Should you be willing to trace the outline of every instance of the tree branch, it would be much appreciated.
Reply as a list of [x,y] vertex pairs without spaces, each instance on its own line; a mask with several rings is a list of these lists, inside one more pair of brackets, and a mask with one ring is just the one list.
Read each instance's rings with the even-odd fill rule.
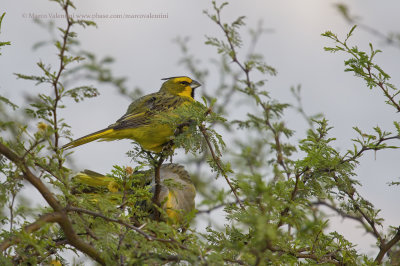
[[55,212],[59,212],[63,217],[57,221],[64,233],[70,245],[74,246],[77,249],[91,257],[98,262],[104,266],[104,261],[98,251],[93,247],[85,242],[76,234],[74,230],[71,222],[65,212],[63,207],[53,195],[43,182],[39,178],[34,175],[24,161],[16,154],[6,146],[0,142],[0,154],[2,154],[20,168],[23,173],[24,178],[36,188],[40,193],[46,201],[53,209]]
[[378,264],[381,264],[383,258],[388,251],[396,244],[400,241],[400,226],[397,230],[396,234],[394,236],[389,242],[385,244],[381,244],[380,249],[380,251],[377,256],[375,260]]
[[49,205],[56,211],[61,211],[63,207],[59,203],[50,191],[39,178],[34,175],[30,170],[22,159],[10,149],[6,146],[0,142],[0,153],[2,154],[11,161],[19,167],[24,174],[24,178],[34,186],[40,193]]
[[[27,233],[31,233],[36,231],[40,229],[44,224],[49,223],[54,223],[59,221],[62,217],[61,213],[57,212],[52,212],[54,213],[49,213],[42,215],[39,219],[32,223],[26,226],[21,230],[23,230]],[[20,238],[16,237],[13,237],[9,239],[4,241],[0,244],[0,251],[4,251],[11,246],[20,242]]]

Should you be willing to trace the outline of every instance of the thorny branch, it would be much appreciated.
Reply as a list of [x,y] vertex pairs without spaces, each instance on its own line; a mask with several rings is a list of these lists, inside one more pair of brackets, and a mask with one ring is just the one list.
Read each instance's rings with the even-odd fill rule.
[[[59,81],[62,74],[65,69],[65,53],[67,49],[69,35],[70,33],[70,29],[73,23],[69,13],[68,9],[71,1],[67,0],[63,7],[67,23],[67,27],[63,33],[63,40],[62,46],[60,50],[59,56],[60,64],[59,69],[55,78],[53,81],[53,86],[55,95],[55,99],[52,112],[53,116],[54,130],[55,143],[54,144],[54,150],[57,154],[59,145],[59,134],[57,112],[58,104],[61,98],[59,85]],[[59,167],[62,168],[62,160],[59,159]]]
[[208,134],[204,125],[199,125],[199,128],[201,132],[204,137],[211,154],[212,157],[214,161],[217,165],[221,173],[224,177],[226,181],[230,187],[235,197],[237,202],[240,206],[242,210],[245,210],[245,208],[237,193],[236,189],[232,184],[224,170],[221,164],[220,159],[215,153],[209,138]]

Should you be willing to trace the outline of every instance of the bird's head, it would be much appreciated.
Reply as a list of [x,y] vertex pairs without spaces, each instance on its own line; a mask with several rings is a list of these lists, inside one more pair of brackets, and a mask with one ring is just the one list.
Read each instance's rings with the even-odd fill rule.
[[166,80],[162,85],[160,91],[176,95],[185,96],[194,99],[194,92],[197,87],[201,86],[202,85],[198,82],[188,77],[184,76],[178,76],[180,77],[175,77],[165,78],[161,80]]

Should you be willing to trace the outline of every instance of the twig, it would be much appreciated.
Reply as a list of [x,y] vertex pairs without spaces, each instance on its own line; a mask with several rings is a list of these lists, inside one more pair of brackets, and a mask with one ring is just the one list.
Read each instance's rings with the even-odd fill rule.
[[32,150],[38,146],[36,145],[38,145],[42,142],[44,141],[43,137],[42,139],[36,139],[29,149],[26,149],[24,146],[25,151],[24,156],[23,154],[22,159],[26,159],[25,158],[28,154],[30,155]]
[[[356,201],[354,198],[354,193],[345,190],[346,195],[350,198],[355,208],[367,222],[371,228],[372,232],[372,233],[377,239],[380,242],[381,246],[384,240],[376,228],[375,223],[360,207],[356,202]],[[338,183],[339,179],[336,175],[333,175],[334,180]]]
[[[379,82],[377,83],[376,83],[381,89],[384,93],[387,98],[389,98],[390,101],[397,110],[397,112],[400,112],[400,106],[394,99],[394,97],[397,95],[391,96],[388,91],[384,86],[384,83],[383,82]],[[369,73],[370,75],[370,71],[368,68]]]
[[335,252],[328,253],[324,255],[321,256],[319,253],[318,255],[311,253],[305,253],[306,249],[289,250],[285,250],[278,247],[272,246],[272,245],[268,240],[265,248],[273,252],[279,253],[288,254],[299,259],[310,259],[320,263],[330,263],[336,265],[344,265],[341,260],[341,259],[334,255]]
[[[298,186],[300,179],[300,174],[296,174],[296,179],[294,188],[291,194],[290,202],[292,202],[295,198],[298,190]],[[288,208],[290,207],[286,207],[280,214],[280,216],[281,216],[277,226],[278,226],[278,228],[283,225],[283,222],[282,217],[287,215],[290,209]]]
[[125,226],[141,234],[146,238],[149,240],[153,240],[153,237],[149,235],[140,229],[121,220],[116,219],[108,217],[100,213],[76,207],[74,207],[70,206],[66,208],[67,211],[71,211],[79,213],[82,213],[93,216],[94,217],[98,217],[110,222],[114,222]]
[[233,264],[243,265],[247,265],[244,261],[240,260],[231,259],[227,258],[224,258],[224,261],[229,263],[230,264],[234,263]]
[[[126,168],[125,171],[125,173],[123,177],[123,185],[122,183],[123,191],[123,195],[121,200],[121,204],[119,208],[120,210],[121,208],[121,212],[124,213],[126,205],[128,202],[127,200],[126,202],[127,192],[127,175],[131,175],[131,171]],[[127,232],[126,227],[124,232],[122,229],[120,233],[118,233],[119,240],[118,243],[117,249],[119,252],[123,244],[123,242],[128,231]],[[119,257],[120,265],[125,265],[125,256],[122,254],[121,253]],[[79,215],[82,215],[82,213],[79,213]]]
[[[362,68],[364,72],[366,69],[366,72],[361,74],[361,75],[366,81],[368,77],[368,83],[373,83],[380,88],[383,92],[385,96],[385,97],[389,99],[391,104],[392,105],[396,108],[399,113],[400,111],[400,105],[394,99],[394,97],[399,94],[397,93],[392,96],[390,95],[388,91],[385,87],[385,82],[381,82],[382,78],[371,72],[371,66],[373,66],[372,62],[370,61],[369,61],[367,66]],[[361,60],[359,54],[354,51],[348,47],[347,42],[346,44],[347,38],[344,42],[339,40],[337,37],[330,37],[334,40],[339,43],[345,48],[347,52],[353,56],[357,61]],[[375,69],[377,69],[376,66]],[[372,56],[371,59],[372,61]]]
[[11,232],[13,230],[14,216],[14,212],[13,207],[14,209],[14,204],[16,196],[16,191],[11,191],[12,197],[12,199],[9,205],[10,213],[10,227],[9,231]]
[[399,113],[400,111],[400,106],[394,99],[394,98],[396,95],[396,94],[393,96],[390,95],[388,91],[385,87],[383,82],[382,81],[376,82],[375,79],[379,80],[379,79],[376,75],[371,72],[371,68],[369,64],[367,68],[369,78],[382,90],[384,94],[390,101],[397,110]]
[[[149,252],[151,253],[143,254],[145,253],[140,253],[140,258],[144,260],[152,259],[156,258],[163,261],[164,263],[162,264],[166,264],[169,265],[168,261],[169,262],[173,262],[177,263],[181,261],[183,259],[177,255],[166,255],[154,253]],[[159,265],[156,263],[152,264],[150,265]]]
[[[67,23],[67,27],[64,32],[63,37],[63,41],[59,56],[60,62],[59,69],[55,78],[52,83],[54,90],[55,95],[55,99],[52,112],[53,113],[54,133],[55,141],[54,146],[54,150],[56,153],[58,152],[59,140],[58,124],[57,113],[58,104],[61,98],[59,94],[59,82],[61,75],[65,68],[64,56],[66,49],[67,51],[68,38],[72,24],[71,19],[69,15],[68,8],[70,4],[70,0],[67,0],[63,7]],[[62,168],[62,160],[59,160],[59,167]]]
[[277,154],[276,153],[277,159],[277,163],[283,168],[288,180],[290,179],[290,174],[291,174],[284,160],[282,146],[280,140],[280,133],[274,128],[269,119],[269,117],[270,107],[265,104],[266,103],[260,102],[260,104],[267,115],[266,114],[267,119],[265,121],[266,126],[270,129],[274,136],[274,139],[276,147],[275,147]]
[[99,239],[89,227],[88,224],[89,224],[87,220],[85,219],[81,213],[78,214],[78,215],[82,221],[87,234],[89,236],[96,240],[100,240]]
[[376,237],[376,236],[374,233],[374,232],[363,219],[363,218],[361,215],[357,216],[356,215],[352,215],[341,210],[333,205],[328,203],[328,202],[320,200],[311,203],[311,205],[321,205],[329,208],[330,209],[334,211],[344,218],[346,218],[354,220],[362,224],[366,231]]
[[209,209],[202,210],[198,210],[197,213],[198,214],[209,214],[213,211],[223,207],[227,205],[228,204],[230,203],[222,203],[224,204],[220,204],[213,207]]
[[135,231],[143,236],[149,241],[156,241],[166,243],[170,243],[175,244],[181,248],[187,250],[187,248],[176,240],[172,238],[170,239],[164,239],[158,238],[148,234],[139,228],[128,223],[122,220],[117,219],[108,217],[100,213],[95,212],[88,210],[76,207],[75,207],[70,206],[66,208],[66,211],[71,211],[79,213],[83,213],[94,217],[98,217],[110,222],[112,222],[120,224],[126,227]]
[[[119,238],[117,250],[120,251],[124,240],[126,235],[128,232],[128,231],[125,227],[125,232],[124,232],[120,234],[119,233]],[[125,259],[126,259],[124,255],[122,254],[124,253],[121,253],[119,259],[120,261],[120,265],[125,265]]]
[[208,147],[210,151],[212,157],[219,169],[222,175],[225,179],[230,187],[235,197],[237,202],[244,211],[245,209],[245,208],[243,204],[237,194],[236,190],[233,186],[223,168],[221,165],[220,159],[215,153],[204,125],[199,125],[199,128],[206,141]]

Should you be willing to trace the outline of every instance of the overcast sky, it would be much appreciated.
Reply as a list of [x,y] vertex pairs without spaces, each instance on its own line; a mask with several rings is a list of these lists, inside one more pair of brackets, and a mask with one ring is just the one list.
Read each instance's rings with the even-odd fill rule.
[[[384,98],[378,90],[369,91],[363,81],[343,71],[343,56],[336,56],[323,51],[323,47],[333,43],[319,35],[328,29],[344,37],[351,27],[339,14],[333,5],[339,1],[304,0],[254,1],[233,1],[223,14],[224,19],[230,20],[245,14],[247,26],[254,27],[262,20],[265,28],[273,29],[271,33],[264,35],[256,49],[265,56],[268,63],[278,69],[278,76],[269,79],[267,88],[274,97],[284,102],[293,102],[289,88],[301,83],[306,113],[323,113],[334,128],[331,133],[339,139],[334,144],[343,151],[351,147],[350,139],[356,137],[353,125],[372,133],[372,127],[379,125],[386,130],[393,130],[392,120],[400,121],[399,114],[394,113],[392,108],[384,104]],[[173,39],[179,36],[190,36],[189,48],[195,56],[203,60],[202,66],[212,68],[209,59],[216,57],[215,49],[204,45],[205,35],[221,36],[219,30],[203,13],[204,9],[211,10],[211,1],[179,0],[127,1],[86,0],[76,2],[77,9],[72,14],[93,16],[99,27],[78,31],[83,49],[92,51],[99,56],[110,55],[116,59],[114,71],[119,76],[127,76],[130,88],[139,87],[148,93],[158,90],[164,77],[183,75],[190,75],[187,69],[177,64],[182,54]],[[55,51],[51,48],[32,51],[32,44],[48,38],[47,32],[33,23],[29,17],[33,14],[43,17],[62,13],[56,4],[45,0],[2,0],[0,12],[7,12],[0,37],[0,41],[11,41],[12,45],[2,49],[0,60],[0,93],[22,105],[24,92],[36,93],[40,90],[30,82],[16,80],[13,73],[38,74],[37,61],[56,62]],[[381,215],[387,220],[386,225],[399,225],[400,218],[398,189],[387,186],[387,182],[395,180],[399,175],[399,151],[379,152],[376,157],[371,153],[361,159],[361,167],[357,168],[358,178],[364,185],[361,189],[363,195],[382,210]],[[117,94],[115,90],[104,86],[99,88],[101,95],[80,104],[66,103],[74,107],[63,113],[76,138],[106,127],[125,113],[129,100]],[[360,21],[384,33],[400,32],[400,2],[395,0],[385,1],[359,0],[346,2],[353,13],[359,16]],[[130,163],[125,154],[129,140],[109,143],[91,143],[76,149],[74,155],[78,167],[93,169],[100,172],[108,172],[116,162],[122,165]],[[385,52],[376,58],[381,67],[392,76],[392,83],[400,87],[400,49],[388,46],[380,39],[361,29],[357,29],[351,43],[367,50],[369,41]],[[334,228],[360,245],[359,249],[366,250],[374,240],[349,226],[346,220],[344,224]],[[290,127],[297,130],[299,137],[304,136],[305,124],[296,114],[289,112],[285,119]],[[168,17],[151,19],[109,18],[114,14],[161,14]],[[212,94],[212,84],[218,77],[212,74],[203,89]],[[244,42],[249,41],[248,35],[244,35]],[[63,23],[63,19],[56,19],[57,23]]]

